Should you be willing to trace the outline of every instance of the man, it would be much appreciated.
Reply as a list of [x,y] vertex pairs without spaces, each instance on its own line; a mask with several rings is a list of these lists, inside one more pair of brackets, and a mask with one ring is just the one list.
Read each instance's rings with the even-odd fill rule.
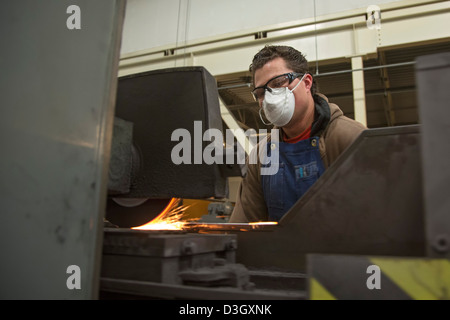
[[[261,174],[261,157],[252,157],[259,162],[248,162],[247,174],[240,185],[236,204],[229,222],[278,221],[320,176],[357,137],[366,128],[361,124],[349,118],[345,117],[337,105],[328,102],[326,97],[316,92],[316,84],[308,69],[307,61],[303,55],[292,47],[282,46],[266,46],[256,54],[249,69],[253,73],[254,95],[260,106],[260,117],[262,112],[270,123],[279,129],[279,142],[268,139],[260,143],[252,152],[260,153],[263,147],[268,156],[274,152],[278,152],[279,161],[276,174]],[[268,123],[261,117],[263,123]]]

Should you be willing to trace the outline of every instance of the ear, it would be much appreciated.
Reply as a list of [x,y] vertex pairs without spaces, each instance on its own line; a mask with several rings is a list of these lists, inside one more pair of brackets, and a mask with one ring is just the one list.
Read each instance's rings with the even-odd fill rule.
[[311,90],[313,83],[313,78],[311,74],[309,73],[307,73],[304,78],[303,81],[305,85],[305,88],[309,91]]

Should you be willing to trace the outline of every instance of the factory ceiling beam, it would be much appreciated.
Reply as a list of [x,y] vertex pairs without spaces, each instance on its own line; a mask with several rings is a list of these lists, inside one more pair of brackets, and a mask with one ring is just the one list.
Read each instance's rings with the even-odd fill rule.
[[[170,45],[122,55],[119,76],[156,69],[173,67],[183,65],[188,58],[188,64],[204,66],[214,76],[248,70],[249,59],[266,43],[291,45],[299,49],[309,57],[314,57],[321,61],[337,59],[356,55],[377,55],[378,48],[450,37],[450,29],[446,28],[450,15],[450,1],[420,1],[401,1],[379,5],[382,13],[381,30],[372,30],[367,27],[366,20],[366,12],[364,8],[286,23],[255,29],[248,30],[187,42],[182,46]],[[254,35],[263,32],[266,38],[259,38]]]

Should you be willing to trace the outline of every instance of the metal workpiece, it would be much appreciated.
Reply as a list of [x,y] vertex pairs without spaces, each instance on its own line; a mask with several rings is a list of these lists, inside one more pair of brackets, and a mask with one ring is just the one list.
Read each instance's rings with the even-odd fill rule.
[[402,127],[365,130],[357,139],[286,214],[278,223],[265,232],[247,232],[235,231],[238,237],[237,262],[252,268],[269,269],[274,268],[306,273],[306,254],[312,253],[367,254],[374,255],[425,256],[425,241],[420,150],[420,126],[407,126]]
[[418,91],[419,114],[421,123],[423,124],[421,142],[422,146],[423,178],[423,191],[425,199],[425,212],[427,247],[427,255],[435,257],[450,257],[450,199],[448,189],[448,184],[450,180],[450,171],[448,165],[450,154],[450,116],[448,106],[450,99],[449,85],[450,81],[450,52],[446,53],[419,57],[416,64],[416,79]]
[[183,230],[190,232],[203,232],[207,233],[216,232],[239,231],[271,231],[275,230],[277,224],[276,222],[250,223],[221,223],[199,222],[188,222],[183,225]]

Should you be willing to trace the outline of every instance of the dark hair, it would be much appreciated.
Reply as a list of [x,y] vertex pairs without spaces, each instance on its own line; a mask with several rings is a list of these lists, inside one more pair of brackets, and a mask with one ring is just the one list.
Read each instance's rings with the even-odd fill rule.
[[[256,54],[253,59],[252,63],[249,68],[249,70],[252,74],[254,83],[254,77],[255,71],[263,67],[267,63],[274,59],[279,57],[283,58],[285,62],[287,67],[291,69],[295,72],[303,74],[308,73],[308,63],[306,59],[302,53],[295,49],[289,46],[275,46],[267,45]],[[313,77],[313,83],[311,89],[311,94],[314,96],[317,90],[317,85],[315,80]]]

